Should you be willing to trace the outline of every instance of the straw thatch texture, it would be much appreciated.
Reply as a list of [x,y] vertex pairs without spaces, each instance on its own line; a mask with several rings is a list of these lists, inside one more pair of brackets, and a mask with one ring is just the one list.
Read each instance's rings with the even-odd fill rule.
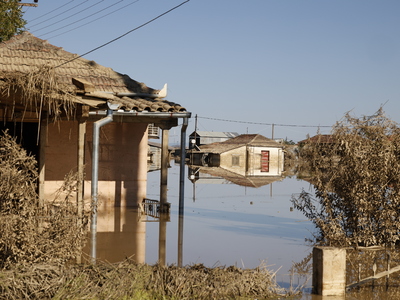
[[[118,93],[156,94],[160,91],[148,87],[143,83],[135,81],[128,76],[114,71],[110,68],[102,66],[93,61],[85,59],[50,44],[46,41],[35,37],[27,31],[5,42],[0,43],[0,105],[37,112],[47,111],[51,114],[73,113],[76,104],[88,104],[95,108],[104,109],[106,102],[111,99],[114,103],[118,103],[122,109],[130,110],[134,109],[138,111],[148,110],[158,112],[179,112],[186,110],[178,104],[161,99],[151,99],[144,97],[125,98],[113,96]],[[92,87],[90,92],[75,84],[80,80],[86,82]]]

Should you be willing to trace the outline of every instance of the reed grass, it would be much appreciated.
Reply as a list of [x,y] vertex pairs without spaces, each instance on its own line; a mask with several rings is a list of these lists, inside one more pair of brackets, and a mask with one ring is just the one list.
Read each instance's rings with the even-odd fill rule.
[[128,259],[117,264],[98,262],[94,264],[67,265],[45,264],[17,264],[12,269],[0,271],[0,299],[7,299],[143,299],[266,299],[284,295],[284,291],[275,284],[274,274],[263,264],[255,269],[241,269],[233,266],[208,268],[201,264],[192,265],[184,267],[138,264]]

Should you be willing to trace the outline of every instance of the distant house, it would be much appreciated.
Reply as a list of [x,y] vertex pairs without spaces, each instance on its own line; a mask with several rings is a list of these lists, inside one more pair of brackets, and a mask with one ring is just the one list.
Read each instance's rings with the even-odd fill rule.
[[235,132],[230,132],[198,131],[194,131],[193,133],[189,135],[189,149],[195,149],[200,146],[203,145],[219,142],[223,142],[232,138],[239,136],[239,134]]
[[323,135],[324,134],[320,134],[313,136],[298,142],[299,146],[303,146],[307,144],[316,144],[314,143],[323,144],[330,144],[334,142],[334,139],[332,135],[327,134]]
[[222,142],[204,145],[200,146],[200,150],[191,152],[191,160],[193,164],[215,167],[220,167],[233,173],[236,173],[242,176],[281,176],[284,166],[284,154],[282,145],[261,135],[255,134],[244,134]]

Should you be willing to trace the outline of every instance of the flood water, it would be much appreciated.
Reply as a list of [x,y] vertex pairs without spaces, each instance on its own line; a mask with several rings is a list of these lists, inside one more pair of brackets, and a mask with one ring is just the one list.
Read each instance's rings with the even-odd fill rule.
[[[299,263],[310,255],[312,248],[305,239],[312,239],[312,234],[315,230],[314,225],[304,217],[302,213],[292,208],[291,198],[303,190],[312,192],[311,184],[292,176],[255,188],[236,185],[223,178],[212,177],[200,173],[196,180],[189,180],[190,175],[187,166],[185,170],[185,190],[183,222],[179,220],[179,165],[172,163],[168,171],[168,194],[167,201],[171,204],[169,216],[161,223],[157,217],[145,216],[134,209],[105,207],[98,210],[98,221],[95,247],[96,259],[117,262],[129,257],[141,263],[156,264],[162,256],[166,264],[183,265],[203,264],[208,267],[235,265],[242,268],[253,268],[267,265],[269,270],[276,272],[277,284],[287,289],[304,284],[303,294],[300,299],[319,300],[327,297],[311,295],[311,268],[306,277],[290,272],[294,263]],[[148,172],[147,198],[160,201],[160,171]],[[392,299],[393,293],[398,294],[393,288],[390,293],[367,291],[347,294],[346,299]],[[90,242],[86,248],[85,253],[93,252],[93,246]],[[345,299],[340,297],[328,299]]]
[[[165,263],[178,265],[180,258],[182,265],[203,264],[208,267],[235,265],[242,268],[254,268],[261,265],[267,265],[269,269],[277,272],[277,280],[283,287],[288,287],[291,281],[290,270],[293,262],[299,262],[309,255],[312,250],[306,243],[305,238],[311,238],[314,226],[299,212],[292,209],[291,196],[295,193],[300,193],[302,189],[309,190],[310,184],[295,177],[283,179],[257,188],[240,186],[221,178],[202,176],[194,183],[189,178],[188,166],[185,170],[185,189],[183,225],[182,246],[178,245],[179,225],[179,165],[172,162],[168,172],[168,201],[171,205],[168,219],[161,228],[157,218],[139,216],[136,210],[121,208],[99,208],[96,243],[96,258],[116,262],[132,256],[139,262],[154,264],[159,260],[160,231],[165,233],[165,249],[160,250],[165,254]],[[160,200],[160,171],[148,172],[147,199]],[[87,249],[87,254],[94,250]]]
[[[294,261],[299,262],[309,254],[311,250],[305,243],[305,238],[310,238],[314,226],[298,211],[291,209],[291,194],[301,192],[302,188],[309,189],[309,183],[293,178],[286,178],[258,188],[245,187],[233,184],[223,179],[201,179],[193,183],[187,178],[188,173],[186,168],[183,249],[183,264],[202,263],[208,267],[220,265],[224,266],[235,265],[246,268],[254,268],[265,262],[274,270],[279,270],[278,274],[287,274]],[[169,170],[168,185],[168,200],[171,204],[171,219],[167,226],[167,263],[177,263],[177,250],[179,183],[179,167],[175,165]],[[146,231],[146,262],[155,263],[158,258],[157,246],[158,242],[158,224],[148,224]],[[149,174],[148,189],[148,197],[156,199],[159,195],[159,172],[153,172]]]

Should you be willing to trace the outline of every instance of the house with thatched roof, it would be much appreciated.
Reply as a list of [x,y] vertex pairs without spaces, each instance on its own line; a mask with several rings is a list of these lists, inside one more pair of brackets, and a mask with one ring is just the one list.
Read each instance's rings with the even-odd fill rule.
[[226,170],[237,174],[241,176],[278,176],[282,175],[284,164],[284,157],[283,146],[275,141],[258,134],[244,134],[237,137],[218,143],[214,143],[200,146],[200,150],[196,151],[192,150],[190,153],[191,159],[194,165],[201,165],[211,167],[220,167]]
[[[182,130],[186,130],[187,120],[191,115],[183,106],[166,100],[166,87],[159,90],[149,87],[109,68],[66,51],[28,33],[28,31],[0,44],[0,129],[13,131],[25,148],[37,156],[39,163],[39,194],[42,199],[52,199],[66,176],[72,172],[77,174],[78,201],[85,199],[99,199],[105,204],[120,206],[135,206],[146,197],[147,163],[148,147],[148,128],[150,123],[162,129],[162,146],[168,154],[168,135],[169,129],[178,125],[178,120],[183,119]],[[168,163],[164,158],[162,165],[161,185],[166,185],[166,167]]]

